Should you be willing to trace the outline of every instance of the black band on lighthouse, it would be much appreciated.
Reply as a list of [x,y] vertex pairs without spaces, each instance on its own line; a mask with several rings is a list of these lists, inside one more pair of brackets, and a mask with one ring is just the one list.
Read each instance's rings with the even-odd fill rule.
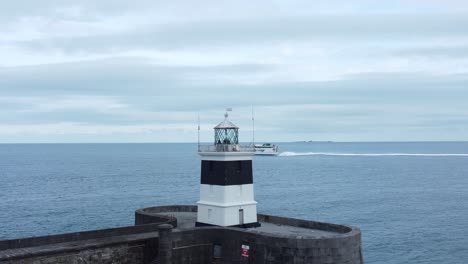
[[228,161],[218,161],[202,160],[201,173],[201,184],[218,185],[226,186],[229,185],[253,184],[252,164],[252,160]]

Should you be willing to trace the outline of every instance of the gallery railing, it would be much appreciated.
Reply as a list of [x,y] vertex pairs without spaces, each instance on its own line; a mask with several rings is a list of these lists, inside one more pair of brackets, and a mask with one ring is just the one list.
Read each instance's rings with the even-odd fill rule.
[[254,152],[255,150],[253,146],[253,145],[230,144],[224,144],[220,143],[222,144],[204,145],[199,145],[198,147],[198,151],[201,152]]

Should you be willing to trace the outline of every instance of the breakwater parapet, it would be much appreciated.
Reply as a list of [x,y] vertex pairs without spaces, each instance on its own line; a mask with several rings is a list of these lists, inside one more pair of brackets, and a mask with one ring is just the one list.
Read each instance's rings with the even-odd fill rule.
[[[0,241],[0,264],[25,263],[41,264],[46,263],[159,263],[198,263],[267,263],[271,264],[304,263],[363,263],[360,230],[354,227],[262,214],[256,215],[262,226],[249,228],[206,226],[208,227],[195,227],[198,206],[182,205],[163,206],[140,209],[135,212],[135,226],[72,233],[67,234]],[[170,232],[163,242],[160,228],[163,223],[165,232]],[[168,226],[174,227],[168,231]]]

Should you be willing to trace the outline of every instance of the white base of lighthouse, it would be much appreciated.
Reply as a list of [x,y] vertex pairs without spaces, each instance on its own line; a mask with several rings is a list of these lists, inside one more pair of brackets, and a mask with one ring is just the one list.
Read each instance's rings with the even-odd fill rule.
[[200,201],[198,201],[197,225],[235,226],[242,226],[246,227],[251,226],[258,226],[257,217],[256,201],[254,201],[254,197],[253,184],[249,184],[222,186],[216,185],[201,184],[200,191]]
[[224,226],[226,227],[231,226],[248,227],[252,227],[259,226],[256,215],[256,204],[237,206],[221,207],[217,206],[198,203],[197,224],[199,226],[205,225]]
[[[202,159],[201,170],[200,193],[200,200],[198,201],[197,226],[211,225],[218,226],[223,226],[256,227],[260,225],[257,220],[257,203],[254,199],[253,174],[252,165],[253,152],[248,152],[232,151],[228,152],[222,151],[209,151],[207,152],[198,152]],[[238,145],[227,145],[232,147]]]

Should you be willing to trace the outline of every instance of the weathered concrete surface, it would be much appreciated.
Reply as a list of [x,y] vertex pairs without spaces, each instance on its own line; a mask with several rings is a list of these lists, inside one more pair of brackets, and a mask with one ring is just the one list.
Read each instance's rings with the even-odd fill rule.
[[[146,219],[151,219],[151,214],[157,218],[166,214],[177,218],[178,227],[174,229],[173,238],[174,248],[173,263],[205,263],[201,259],[213,261],[213,246],[218,244],[222,249],[222,257],[215,260],[219,263],[267,263],[271,264],[306,263],[330,263],[363,264],[360,229],[348,226],[282,217],[258,214],[258,218],[262,225],[257,228],[247,228],[201,227],[195,228],[196,214],[196,206],[165,206],[148,208],[137,211],[136,218],[142,213]],[[250,246],[249,257],[242,257],[240,253],[242,244]],[[205,250],[209,255],[201,256]]]
[[36,264],[51,263],[146,263],[150,260],[155,258],[157,254],[158,232],[157,232],[159,224],[144,225],[82,232],[56,235],[0,241],[0,264],[21,263],[27,264],[32,263]]
[[158,264],[172,264],[172,248],[173,250],[172,242],[173,244],[172,236],[172,232],[173,226],[168,224],[163,224],[159,226],[159,236],[158,257]]
[[21,263],[28,264],[49,264],[53,263],[62,264],[82,264],[86,263],[90,264],[93,263],[100,264],[98,263],[107,264],[119,264],[144,263],[144,244],[140,245],[125,245],[113,246],[95,249],[90,249],[73,252],[36,257],[4,261],[0,261],[0,263],[5,264]]
[[[24,263],[29,264],[64,263],[113,263],[122,264],[126,263],[141,264],[151,263],[161,256],[159,225],[169,223],[175,227],[164,244],[165,252],[164,256],[169,257],[172,264],[236,263],[299,264],[305,263],[320,264],[363,264],[360,229],[347,226],[259,214],[258,218],[263,226],[255,228],[195,227],[197,206],[164,206],[137,210],[135,214],[135,226],[31,238],[0,241],[0,264]],[[241,256],[241,245],[249,246],[248,256]],[[215,246],[219,256],[214,255]]]

